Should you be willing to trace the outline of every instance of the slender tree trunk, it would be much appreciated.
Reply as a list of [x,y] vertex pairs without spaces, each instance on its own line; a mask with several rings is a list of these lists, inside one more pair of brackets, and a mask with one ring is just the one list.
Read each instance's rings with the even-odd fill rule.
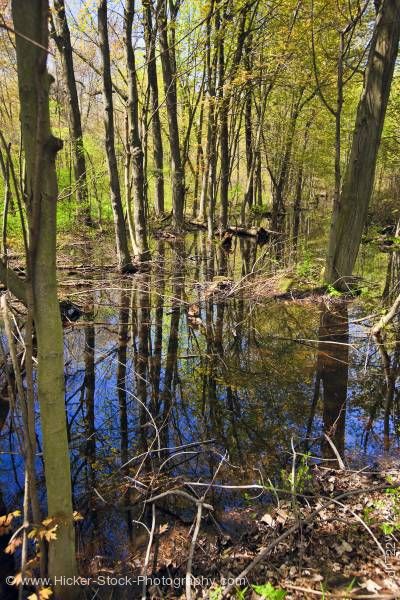
[[[62,148],[62,142],[53,136],[50,128],[49,93],[51,78],[47,70],[47,51],[41,49],[48,47],[48,21],[49,9],[48,0],[12,0],[12,12],[14,27],[21,35],[16,35],[16,46],[21,125],[25,157],[26,185],[26,199],[30,232],[28,264],[29,283],[32,287],[32,300],[38,352],[38,392],[42,430],[48,512],[58,523],[57,538],[49,543],[49,574],[52,579],[63,576],[72,577],[77,575],[74,534],[70,468],[64,397],[64,369],[63,336],[57,292],[56,267],[56,217],[58,192],[55,163],[57,152]],[[55,598],[60,599],[72,599],[79,596],[79,590],[57,584],[55,588]],[[34,45],[29,40],[36,42],[42,47]]]
[[[253,204],[254,186],[254,171],[252,174],[253,152],[252,116],[252,87],[251,83],[246,84],[245,111],[245,136],[246,158],[247,177],[249,178],[249,186],[247,203],[250,208]],[[245,66],[248,72],[251,73],[252,64],[251,57],[252,44],[251,37],[249,37],[245,46]]]
[[[248,34],[246,30],[246,24],[247,14],[250,7],[248,2],[243,9],[239,25],[238,37],[229,75],[228,78],[225,60],[224,33],[219,36],[219,95],[221,99],[220,112],[219,110],[220,122],[221,183],[220,194],[220,224],[222,229],[226,229],[228,224],[228,219],[229,203],[228,196],[231,172],[231,152],[229,146],[229,137],[228,116],[232,93],[228,90],[224,92],[223,86],[227,83],[227,79],[233,79],[235,76],[240,63],[246,38]],[[222,30],[223,32],[226,24],[226,14],[224,13],[222,24]]]
[[290,163],[297,121],[300,113],[300,104],[304,91],[304,87],[302,87],[291,112],[288,131],[282,160],[278,178],[275,186],[274,187],[272,213],[272,228],[277,231],[283,231],[285,215],[285,200],[284,195],[289,175]]
[[199,183],[202,178],[204,171],[204,156],[202,144],[203,121],[204,119],[204,101],[202,101],[200,111],[199,119],[196,134],[196,162],[195,171],[194,194],[192,211],[192,215],[195,219],[196,215],[197,217],[198,205]]
[[[214,9],[214,2],[212,1],[210,5],[207,40],[208,52],[207,59],[209,108],[208,117],[208,131],[207,135],[208,141],[207,146],[208,180],[206,188],[206,193],[208,208],[207,226],[209,239],[213,239],[213,234],[215,217],[216,195],[216,190],[217,136],[216,103],[216,83],[218,51],[216,50],[214,58],[211,64],[211,26],[212,28],[211,19]],[[215,31],[217,36],[220,26],[219,12],[217,10],[215,20]]]
[[106,150],[110,184],[111,202],[113,211],[116,243],[117,256],[119,269],[123,272],[132,271],[132,264],[129,251],[122,204],[120,185],[115,147],[114,121],[113,106],[113,92],[111,74],[111,67],[107,20],[107,0],[98,0],[98,22],[99,38],[102,61],[102,65],[104,109],[104,118],[106,142]]
[[203,171],[202,186],[200,199],[199,216],[201,222],[205,222],[208,212],[208,221],[209,235],[212,227],[213,217],[213,206],[211,206],[212,199],[214,192],[216,169],[216,154],[215,150],[216,142],[215,99],[215,61],[211,59],[211,29],[212,27],[211,18],[214,8],[214,0],[212,0],[209,8],[206,26],[206,73],[207,81],[206,85],[207,93],[207,121],[208,121],[204,170]]
[[125,153],[124,172],[125,194],[126,213],[127,217],[129,233],[133,254],[137,256],[140,254],[136,243],[135,230],[132,202],[132,177],[131,172],[132,158],[131,147],[129,139],[129,109],[127,105],[125,115]]
[[146,220],[146,207],[144,193],[145,174],[144,173],[144,160],[141,137],[139,127],[139,121],[138,108],[139,102],[136,78],[135,56],[132,44],[132,27],[134,15],[134,0],[126,0],[124,19],[125,35],[125,43],[128,83],[128,102],[127,106],[128,116],[128,141],[131,158],[133,182],[134,202],[134,233],[138,256],[139,261],[147,260],[150,254],[148,244]]
[[340,202],[334,209],[325,272],[325,281],[343,289],[347,287],[347,278],[351,277],[358,253],[374,182],[376,162],[398,49],[400,33],[400,0],[383,0],[377,16],[366,69],[364,88],[358,107],[351,150],[341,192]]
[[154,207],[157,216],[161,216],[164,211],[164,175],[163,171],[164,167],[163,147],[159,106],[159,97],[157,73],[157,66],[155,49],[156,39],[156,30],[153,26],[152,19],[152,5],[151,0],[143,1],[144,27],[144,33],[146,48],[147,73],[150,90],[151,121],[152,125],[153,155],[155,178],[155,192]]
[[334,207],[339,205],[341,181],[341,123],[344,98],[343,91],[343,73],[344,69],[343,65],[344,55],[344,32],[340,32],[339,54],[338,58],[337,75],[337,98],[335,114],[335,178],[334,201]]
[[225,19],[224,17],[222,27],[222,34],[219,38],[219,88],[220,110],[219,114],[220,120],[220,164],[221,168],[220,195],[220,226],[222,230],[226,230],[228,225],[229,196],[230,166],[229,137],[228,119],[229,105],[229,95],[227,96],[224,91],[225,77],[225,49],[223,32],[224,28]]
[[176,76],[174,65],[173,53],[170,48],[168,38],[168,23],[166,9],[165,0],[158,0],[157,5],[157,19],[161,57],[168,122],[171,165],[173,223],[178,230],[183,228],[184,221],[184,211],[185,187],[184,172],[182,166],[178,120],[178,114],[176,84],[175,80]]
[[74,70],[73,52],[68,23],[65,11],[65,5],[64,0],[54,0],[54,5],[56,17],[55,21],[56,25],[54,38],[59,52],[62,58],[63,76],[68,94],[68,110],[70,129],[72,139],[73,161],[75,181],[77,187],[76,191],[78,203],[78,217],[87,225],[91,225],[91,216],[87,182],[86,167],[86,163],[84,151],[81,116]]
[[296,183],[294,204],[293,211],[294,212],[293,219],[293,242],[296,249],[297,249],[300,224],[300,215],[302,207],[303,188],[304,178],[304,160],[309,138],[309,133],[312,122],[312,116],[307,122],[305,127],[303,144],[297,176]]

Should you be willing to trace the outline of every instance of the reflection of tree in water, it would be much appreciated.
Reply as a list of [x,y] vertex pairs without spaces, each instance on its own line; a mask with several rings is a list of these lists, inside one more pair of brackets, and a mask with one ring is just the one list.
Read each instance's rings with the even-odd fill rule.
[[[16,600],[18,597],[18,591],[16,587],[7,585],[5,581],[7,576],[15,574],[14,556],[5,553],[5,549],[8,545],[13,531],[0,533],[0,598],[3,600]],[[0,432],[3,430],[10,412],[10,402],[8,388],[8,383],[5,371],[8,366],[1,359],[1,378],[0,407]],[[0,516],[6,515],[8,512],[3,496],[2,490],[0,488]]]
[[[323,396],[322,413],[324,428],[340,453],[344,453],[348,364],[349,360],[347,306],[336,301],[321,312],[315,305],[286,302],[260,303],[249,298],[244,285],[234,296],[207,293],[207,283],[244,276],[249,281],[258,249],[252,241],[235,240],[237,256],[207,242],[204,236],[197,235],[185,243],[158,242],[157,268],[99,289],[86,303],[88,309],[85,322],[70,329],[65,337],[67,346],[67,405],[70,421],[76,504],[86,518],[79,526],[86,540],[88,531],[105,554],[133,548],[126,543],[127,533],[138,542],[147,535],[144,529],[131,524],[137,518],[150,525],[147,515],[139,512],[141,493],[134,482],[137,471],[146,485],[166,460],[171,458],[173,449],[158,454],[152,415],[159,429],[161,446],[169,448],[194,443],[188,452],[170,460],[163,469],[163,477],[175,476],[211,479],[225,450],[229,450],[230,462],[240,468],[232,469],[226,464],[217,476],[226,483],[246,483],[259,477],[259,470],[271,479],[290,459],[290,437],[304,437],[311,400],[314,394],[314,415],[318,412],[319,387]],[[229,504],[229,496],[218,491],[213,499],[216,508]],[[323,443],[322,452],[326,458],[336,458],[328,443]],[[313,383],[317,353],[314,342],[318,332],[317,384]],[[159,509],[177,512],[169,499]],[[106,500],[106,505],[98,496],[87,494],[95,487]],[[199,446],[198,442],[213,439],[213,445]],[[189,307],[193,307],[197,318],[189,319]],[[145,460],[136,458],[150,450]],[[119,550],[111,549],[117,543]]]
[[178,380],[177,363],[178,365],[179,330],[181,313],[182,299],[184,291],[184,275],[182,258],[184,254],[183,244],[179,243],[174,248],[173,279],[171,289],[171,293],[170,326],[169,327],[163,384],[160,402],[161,406],[160,418],[159,419],[161,444],[167,449],[170,440],[169,431],[169,426],[172,416],[172,411],[175,400],[176,387]]
[[[342,458],[345,450],[345,437],[346,407],[349,367],[349,339],[348,308],[344,302],[331,308],[326,307],[321,313],[320,320],[318,355],[318,372],[323,389],[323,416],[324,432],[328,435]],[[322,447],[323,458],[336,459],[334,450],[325,438]]]

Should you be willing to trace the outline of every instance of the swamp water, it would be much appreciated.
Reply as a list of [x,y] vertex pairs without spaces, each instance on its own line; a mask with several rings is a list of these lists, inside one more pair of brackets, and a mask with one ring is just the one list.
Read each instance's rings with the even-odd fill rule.
[[[78,523],[78,538],[81,555],[90,560],[94,555],[122,561],[133,554],[129,538],[135,539],[134,548],[148,537],[144,528],[133,521],[149,522],[142,512],[143,495],[155,495],[172,487],[171,481],[215,483],[206,496],[229,529],[229,510],[255,502],[261,491],[234,487],[281,481],[282,471],[292,463],[292,444],[298,452],[311,454],[310,463],[322,460],[328,465],[337,463],[335,453],[323,434],[327,434],[347,464],[361,466],[375,462],[385,451],[398,452],[399,392],[395,385],[393,405],[387,406],[387,388],[379,353],[369,336],[370,308],[360,299],[345,302],[337,298],[293,300],[276,300],[258,293],[257,279],[276,268],[268,245],[261,247],[249,240],[235,239],[231,253],[208,243],[202,234],[193,234],[181,243],[155,242],[152,272],[121,279],[112,274],[65,271],[61,274],[61,292],[84,310],[79,321],[65,325],[66,398],[75,506],[85,519]],[[23,505],[23,467],[17,440],[7,420],[2,427],[0,484],[5,512]],[[189,523],[194,509],[183,499],[169,497],[163,501],[164,521],[176,517]],[[381,275],[383,291],[389,255],[374,255],[360,258]],[[394,367],[399,362],[399,344],[391,343],[387,348]],[[207,487],[193,485],[183,488],[201,496]],[[37,466],[42,479],[43,475],[41,456]]]

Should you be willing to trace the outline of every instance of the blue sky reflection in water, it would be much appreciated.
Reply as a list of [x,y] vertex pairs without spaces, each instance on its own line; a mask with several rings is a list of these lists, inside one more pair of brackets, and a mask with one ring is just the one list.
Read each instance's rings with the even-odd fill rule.
[[[122,282],[113,278],[88,281],[87,293],[81,290],[74,297],[86,311],[83,318],[65,329],[66,391],[75,503],[85,516],[96,513],[96,538],[104,553],[124,557],[120,526],[127,527],[126,512],[113,509],[129,498],[129,504],[144,491],[152,466],[163,464],[164,476],[181,476],[183,480],[211,479],[225,451],[230,461],[218,473],[218,482],[236,485],[270,479],[277,482],[281,472],[290,462],[290,438],[303,449],[307,431],[313,439],[308,448],[313,455],[333,459],[320,437],[325,429],[352,464],[372,462],[383,453],[383,405],[385,382],[377,350],[369,341],[363,317],[368,311],[360,300],[343,305],[336,298],[324,303],[307,300],[299,302],[263,299],[248,292],[253,276],[246,275],[240,290],[230,295],[230,281],[262,268],[269,251],[242,240],[228,256],[218,248],[208,246],[200,235],[188,239],[184,248],[158,242],[160,269]],[[23,474],[17,443],[7,421],[1,433],[1,483],[3,498],[9,510],[21,505]],[[243,502],[243,493],[215,491],[213,504],[225,509]],[[173,448],[210,440],[214,442],[190,447],[172,459],[167,451],[156,453],[157,446]],[[149,450],[152,458],[140,473],[141,457],[131,461],[128,467],[120,470],[121,464]],[[397,435],[391,435],[392,452],[398,447]],[[371,414],[375,414],[371,431],[366,435]],[[93,486],[100,494],[88,495]]]

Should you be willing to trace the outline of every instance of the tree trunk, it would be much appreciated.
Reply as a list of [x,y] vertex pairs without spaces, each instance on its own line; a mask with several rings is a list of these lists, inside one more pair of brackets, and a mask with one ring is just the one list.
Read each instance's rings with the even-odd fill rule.
[[364,88],[358,107],[350,155],[342,187],[340,201],[333,213],[325,274],[325,281],[345,290],[352,274],[358,253],[374,182],[376,162],[398,49],[400,33],[400,0],[384,0],[378,13],[366,68]]
[[64,0],[54,0],[54,4],[56,19],[55,33],[54,37],[57,47],[62,59],[63,76],[68,95],[68,112],[73,154],[74,172],[78,205],[78,216],[85,224],[90,225],[91,220],[86,171],[86,163],[84,151],[81,117],[74,70],[73,51],[71,43],[70,32],[66,16]]
[[[12,0],[12,12],[14,27],[21,35],[16,35],[16,46],[21,125],[25,159],[27,212],[30,231],[28,266],[29,282],[32,286],[32,300],[38,352],[38,392],[42,430],[48,512],[58,523],[57,538],[49,543],[49,574],[52,579],[63,576],[72,577],[77,576],[72,502],[70,468],[64,397],[64,369],[63,336],[57,292],[56,267],[56,219],[58,190],[55,164],[56,156],[63,144],[51,134],[49,108],[49,91],[51,80],[47,70],[47,52],[40,47],[48,48],[48,21],[49,9],[48,0]],[[79,597],[79,590],[57,584],[55,588],[55,597],[59,599]],[[41,47],[34,45],[29,40],[35,40]]]
[[136,78],[135,56],[132,44],[132,27],[134,15],[134,0],[126,0],[124,19],[125,35],[125,44],[128,80],[128,102],[127,106],[128,116],[128,141],[131,157],[133,182],[134,202],[134,233],[138,256],[139,261],[147,260],[150,254],[148,245],[146,221],[146,209],[144,193],[144,184],[145,180],[142,143],[139,128],[138,105],[138,92]]
[[197,215],[198,207],[198,203],[199,183],[202,178],[204,171],[204,154],[202,144],[203,121],[204,115],[204,100],[202,100],[201,105],[198,123],[196,133],[196,155],[195,176],[193,200],[192,212],[192,216],[194,219]]
[[151,7],[151,0],[147,0],[147,2],[143,1],[144,23],[144,33],[146,48],[147,72],[148,80],[150,91],[150,103],[152,112],[151,116],[153,148],[153,156],[156,186],[155,184],[155,197],[154,204],[156,215],[161,216],[164,211],[164,176],[163,171],[164,167],[163,150],[160,115],[159,110],[159,98],[157,72],[156,54],[155,53],[156,31],[157,30],[153,29]]
[[[229,109],[229,95],[225,94],[224,90],[225,78],[225,58],[224,35],[219,36],[219,81],[220,117],[220,164],[221,168],[220,197],[220,226],[223,231],[227,228],[228,221],[229,199],[230,162],[229,141],[228,115]],[[225,19],[222,26],[222,34],[223,31]]]
[[159,35],[159,39],[166,105],[168,121],[171,165],[172,193],[172,199],[173,221],[175,226],[178,230],[182,229],[184,220],[184,210],[185,188],[184,174],[182,166],[178,120],[176,86],[175,82],[176,74],[174,67],[174,62],[168,39],[168,24],[166,11],[165,0],[158,0],[157,7],[157,20]]
[[131,258],[129,253],[127,236],[124,219],[118,170],[115,146],[114,123],[111,70],[109,43],[108,37],[107,16],[107,0],[98,0],[98,23],[99,39],[103,71],[102,70],[103,82],[104,116],[106,150],[110,184],[111,202],[113,211],[118,265],[119,269],[123,272],[132,271],[132,266]]
[[[247,203],[250,208],[253,205],[254,189],[254,172],[252,172],[253,154],[252,114],[252,85],[249,81],[246,86],[245,97],[245,137],[246,159],[247,178],[249,178],[249,186]],[[251,37],[248,37],[245,47],[245,59],[244,61],[246,70],[250,75],[252,67],[252,58],[251,60],[252,44]]]
[[290,162],[295,134],[297,121],[301,110],[301,101],[305,87],[300,87],[299,96],[295,101],[291,113],[286,141],[282,161],[280,166],[279,175],[274,186],[272,213],[272,229],[281,232],[283,231],[285,216],[285,202],[284,195],[287,184],[289,173]]
[[[217,135],[216,104],[216,90],[217,58],[218,52],[217,50],[211,64],[211,18],[214,8],[214,1],[212,0],[210,4],[209,15],[209,20],[207,24],[207,67],[208,89],[209,103],[208,122],[207,145],[207,153],[206,160],[208,163],[208,181],[206,187],[206,193],[208,208],[208,216],[207,220],[208,228],[208,235],[209,239],[213,238],[216,198],[216,189]],[[217,36],[220,24],[219,12],[217,10],[215,20],[215,30]]]
[[224,31],[226,24],[226,14],[224,13],[222,24],[222,35],[219,36],[219,95],[221,102],[219,114],[220,118],[221,185],[220,192],[220,224],[222,229],[226,229],[228,220],[229,203],[228,196],[231,171],[231,152],[229,146],[229,133],[228,120],[229,110],[232,92],[228,88],[225,92],[223,88],[228,79],[234,79],[242,57],[245,41],[248,34],[246,30],[246,23],[247,15],[250,5],[246,4],[243,9],[241,16],[236,46],[229,75],[229,78],[226,72],[224,40]]

